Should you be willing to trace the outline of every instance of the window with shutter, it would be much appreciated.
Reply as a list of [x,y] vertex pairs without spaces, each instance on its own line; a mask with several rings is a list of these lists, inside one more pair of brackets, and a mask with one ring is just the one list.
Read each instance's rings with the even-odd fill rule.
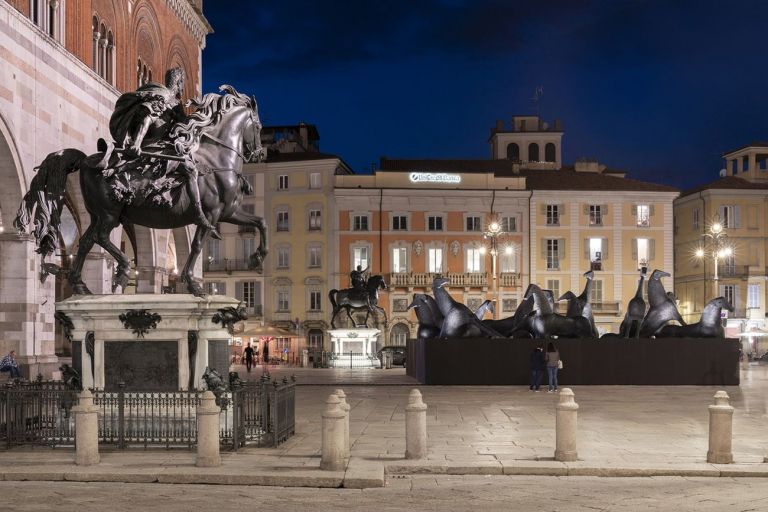
[[638,227],[650,227],[650,221],[651,209],[649,205],[645,204],[637,204],[636,207],[636,221]]
[[559,225],[559,210],[558,205],[552,204],[547,204],[546,207],[546,224],[552,226]]
[[547,263],[547,270],[559,270],[560,254],[560,248],[559,239],[546,239],[545,250],[545,256]]
[[602,271],[603,251],[603,238],[591,238],[587,240],[588,246],[588,256],[590,263],[590,269],[594,271]]

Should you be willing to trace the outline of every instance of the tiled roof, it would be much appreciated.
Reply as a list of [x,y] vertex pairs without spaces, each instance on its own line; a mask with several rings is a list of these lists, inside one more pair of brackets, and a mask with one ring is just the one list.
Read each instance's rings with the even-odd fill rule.
[[381,158],[381,171],[412,171],[466,173],[492,173],[501,177],[525,177],[527,190],[582,190],[679,192],[673,187],[610,175],[618,170],[607,170],[603,173],[577,172],[571,167],[566,166],[559,170],[522,169],[516,172],[512,160],[447,160],[391,159]]
[[339,160],[348,173],[349,174],[354,174],[354,172],[350,166],[339,156],[334,154],[314,152],[289,152],[283,153],[273,152],[269,152],[265,163],[275,163],[294,162],[307,161],[328,160],[332,159]]
[[768,184],[754,183],[739,177],[733,176],[725,176],[709,183],[693,188],[682,193],[680,197],[683,197],[707,190],[768,190]]

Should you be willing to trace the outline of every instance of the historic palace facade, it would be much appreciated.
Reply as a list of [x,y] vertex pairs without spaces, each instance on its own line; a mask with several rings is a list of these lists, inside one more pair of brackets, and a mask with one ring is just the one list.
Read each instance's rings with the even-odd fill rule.
[[[0,353],[15,349],[25,367],[47,374],[58,366],[55,354],[69,350],[54,322],[54,302],[69,295],[65,275],[40,277],[40,257],[35,253],[33,237],[17,235],[10,224],[39,163],[51,152],[70,147],[89,153],[96,152],[95,141],[101,137],[109,139],[108,121],[120,93],[150,81],[162,82],[166,68],[182,66],[187,76],[184,99],[200,95],[201,52],[211,28],[203,15],[201,0],[126,0],[6,0],[0,1],[0,298]],[[172,231],[137,228],[137,240],[117,239],[135,259],[139,272],[132,291],[157,291],[170,280],[177,265],[176,257],[183,258],[189,251],[188,232],[184,229]],[[76,179],[69,180],[62,221],[64,234],[58,253],[48,261],[66,268],[88,219]],[[112,267],[103,253],[93,252],[83,274],[90,289],[96,293],[110,293]],[[142,252],[137,255],[132,246],[135,242]]]

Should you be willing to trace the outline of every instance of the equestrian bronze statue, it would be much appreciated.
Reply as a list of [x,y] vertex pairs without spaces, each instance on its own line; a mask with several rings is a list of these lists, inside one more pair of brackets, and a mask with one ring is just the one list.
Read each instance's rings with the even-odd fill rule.
[[[387,321],[386,311],[378,305],[379,290],[386,290],[387,286],[382,276],[378,275],[370,276],[366,281],[362,276],[362,269],[358,266],[356,270],[351,273],[353,288],[339,290],[333,289],[329,291],[329,299],[333,308],[331,319],[331,326],[335,329],[335,319],[339,312],[344,309],[353,327],[367,327],[368,319],[372,313],[376,319],[378,311],[383,314],[385,326]],[[352,316],[351,310],[361,310],[366,309],[366,316],[363,326],[357,326]]]
[[81,277],[84,260],[94,244],[101,245],[117,262],[111,291],[126,287],[129,281],[130,260],[110,239],[110,233],[120,224],[133,239],[134,224],[157,229],[171,229],[197,224],[189,255],[180,275],[190,293],[202,297],[203,289],[193,278],[193,268],[208,235],[219,236],[215,226],[220,222],[254,227],[259,231],[260,242],[256,252],[250,255],[249,268],[261,274],[267,250],[266,226],[262,218],[246,212],[241,206],[243,195],[252,192],[251,187],[241,174],[244,162],[263,160],[265,154],[260,141],[261,125],[255,100],[226,85],[220,87],[221,94],[210,93],[186,103],[195,110],[188,117],[181,108],[180,93],[184,76],[179,70],[170,70],[165,85],[149,84],[119,98],[109,127],[115,142],[98,141],[98,153],[88,156],[76,149],[65,149],[48,155],[39,166],[13,223],[19,232],[25,232],[32,221],[39,253],[45,258],[54,252],[60,239],[60,217],[65,200],[64,193],[68,175],[80,170],[80,186],[85,206],[90,215],[90,224],[80,238],[77,254],[69,274],[69,281],[75,294],[91,294]]

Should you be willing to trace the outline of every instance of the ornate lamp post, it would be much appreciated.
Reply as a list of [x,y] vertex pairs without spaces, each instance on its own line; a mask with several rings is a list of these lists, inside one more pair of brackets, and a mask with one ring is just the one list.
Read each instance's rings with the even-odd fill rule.
[[714,296],[717,296],[719,292],[719,273],[718,275],[719,260],[729,257],[733,254],[733,250],[728,242],[727,235],[723,225],[717,217],[702,236],[702,242],[699,248],[696,249],[695,256],[700,259],[711,257],[714,261]]
[[[500,306],[499,292],[500,292],[499,286],[497,258],[499,251],[499,239],[505,235],[501,224],[498,220],[494,219],[488,224],[487,230],[483,231],[483,238],[489,242],[492,261],[493,294],[494,306],[494,319],[498,319]],[[508,246],[504,248],[505,254],[512,255],[512,248]],[[485,254],[488,249],[484,246],[480,248],[481,254]]]

